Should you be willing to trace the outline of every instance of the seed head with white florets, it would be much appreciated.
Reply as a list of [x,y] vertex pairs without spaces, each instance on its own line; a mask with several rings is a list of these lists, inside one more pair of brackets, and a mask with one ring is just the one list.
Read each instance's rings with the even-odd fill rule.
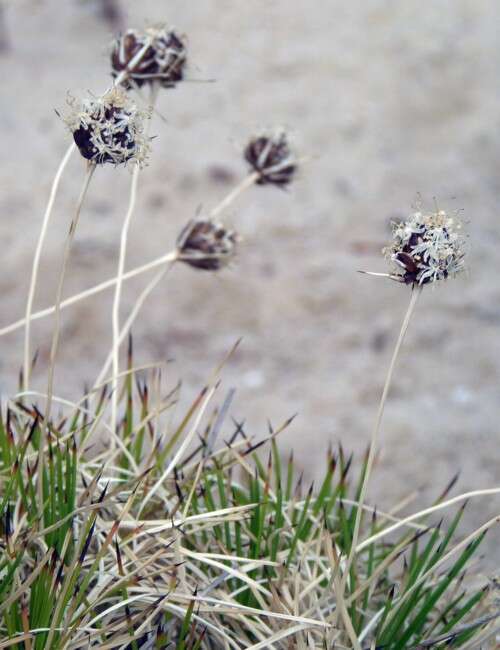
[[114,87],[103,95],[98,97],[90,97],[80,100],[70,96],[68,102],[71,110],[64,119],[82,156],[96,165],[107,163],[118,164],[133,162],[142,166],[147,159],[150,149],[149,139],[145,134],[145,121],[150,118],[150,112],[138,109],[135,103],[122,89]]
[[462,233],[462,224],[456,216],[452,216],[441,209],[431,213],[425,213],[418,211],[410,215],[406,221],[393,224],[392,243],[383,249],[383,253],[392,266],[390,278],[403,283],[420,286],[455,276],[464,270],[465,244],[465,238]]

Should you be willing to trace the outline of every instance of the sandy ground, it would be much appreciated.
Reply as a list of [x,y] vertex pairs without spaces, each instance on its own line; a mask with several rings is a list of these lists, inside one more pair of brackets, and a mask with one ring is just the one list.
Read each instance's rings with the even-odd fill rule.
[[[169,122],[154,121],[154,148],[150,166],[142,173],[139,203],[132,227],[127,268],[169,251],[181,226],[201,207],[211,208],[246,172],[239,151],[252,130],[277,123],[291,127],[300,150],[315,157],[289,192],[253,187],[229,212],[227,219],[246,239],[236,266],[216,277],[176,266],[145,306],[143,317],[134,329],[138,362],[171,359],[169,382],[183,378],[183,403],[187,403],[234,341],[243,336],[241,348],[224,372],[224,389],[238,388],[230,415],[246,419],[248,434],[265,434],[269,417],[276,425],[295,412],[299,415],[281,441],[285,449],[293,448],[308,477],[317,476],[327,446],[342,440],[345,447],[359,452],[366,447],[391,350],[409,298],[409,290],[390,282],[357,274],[357,269],[385,270],[380,250],[389,234],[389,220],[406,215],[420,191],[423,203],[461,211],[470,235],[469,275],[435,290],[425,291],[408,335],[384,419],[380,462],[371,484],[370,500],[386,505],[421,487],[420,503],[435,497],[457,470],[461,472],[459,491],[499,484],[500,287],[498,277],[500,234],[500,95],[498,79],[500,5],[482,0],[417,1],[375,0],[353,3],[294,0],[169,0],[126,1],[120,4],[128,13],[127,25],[143,26],[146,21],[167,20],[189,34],[192,79],[217,79],[217,83],[188,83],[159,97],[159,109]],[[110,82],[106,47],[112,32],[98,17],[97,2],[17,0],[7,4],[5,19],[11,48],[0,56],[2,95],[0,122],[0,237],[2,242],[0,326],[23,314],[32,256],[53,174],[69,140],[53,108],[64,109],[66,93],[102,92]],[[83,214],[66,287],[67,295],[113,275],[130,180],[127,169],[99,169]],[[65,312],[56,392],[74,399],[96,375],[110,344],[111,296],[109,292]],[[63,181],[43,259],[43,281],[35,301],[40,308],[53,302],[64,238],[85,167],[75,156]],[[22,332],[0,341],[0,390],[5,396],[14,390],[22,357]],[[33,327],[41,358],[34,384],[43,391],[51,328],[50,319]],[[473,500],[463,532],[498,513],[500,498]],[[146,277],[125,286],[123,318],[129,311]],[[500,557],[498,532],[491,535],[487,549],[491,568]]]

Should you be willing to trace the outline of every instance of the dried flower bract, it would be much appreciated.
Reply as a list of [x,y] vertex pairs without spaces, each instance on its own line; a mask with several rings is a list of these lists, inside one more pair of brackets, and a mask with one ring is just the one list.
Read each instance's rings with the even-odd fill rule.
[[292,152],[289,143],[286,133],[282,130],[278,130],[271,134],[262,134],[252,139],[247,145],[244,151],[245,160],[250,164],[253,170],[259,174],[256,183],[261,185],[268,184],[273,184],[279,186],[284,186],[288,184],[293,180],[297,167],[297,161]]
[[461,231],[461,224],[457,217],[448,215],[445,211],[440,210],[432,213],[414,212],[406,221],[393,224],[393,242],[382,251],[393,266],[393,272],[389,275],[392,279],[408,284],[422,285],[446,279],[455,275],[464,270],[465,239]]
[[145,135],[144,128],[145,122],[150,116],[149,112],[139,110],[136,105],[127,95],[124,91],[118,88],[114,88],[100,97],[92,97],[82,100],[70,97],[68,102],[72,110],[65,120],[73,135],[74,140],[82,156],[96,164],[110,163],[115,164],[125,163],[131,161],[142,165],[147,158],[150,149],[149,140]]
[[163,26],[147,28],[144,32],[132,29],[128,30],[113,43],[111,54],[112,75],[115,79],[119,77],[123,85],[128,89],[132,85],[131,81],[139,87],[147,83],[151,84],[156,83],[166,88],[170,88],[183,79],[187,58],[185,39],[174,31]]
[[236,233],[227,229],[220,223],[201,218],[189,221],[181,233],[176,244],[180,260],[195,268],[210,271],[217,271],[226,266],[234,257],[238,240]]

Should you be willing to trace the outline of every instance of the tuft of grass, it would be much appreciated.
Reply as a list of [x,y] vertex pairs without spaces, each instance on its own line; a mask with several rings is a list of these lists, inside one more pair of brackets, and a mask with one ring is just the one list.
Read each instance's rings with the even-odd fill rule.
[[[292,457],[284,462],[278,441],[292,419],[259,440],[248,437],[242,423],[226,421],[231,392],[219,408],[211,409],[216,384],[204,388],[176,427],[167,427],[149,397],[155,374],[135,371],[130,343],[126,373],[120,387],[120,442],[115,449],[99,445],[99,426],[110,399],[105,390],[79,408],[67,407],[58,422],[51,420],[47,440],[40,451],[42,413],[20,402],[11,402],[0,417],[0,638],[10,641],[13,648],[177,648],[183,650],[210,648],[379,648],[474,647],[474,640],[495,627],[490,588],[474,577],[479,547],[493,520],[461,541],[458,535],[465,505],[463,501],[447,526],[431,520],[425,510],[397,528],[398,518],[363,506],[358,547],[351,548],[367,455],[358,469],[342,448],[327,453],[323,478],[317,487],[306,484]],[[43,503],[38,502],[35,477],[39,455],[43,458]],[[174,389],[160,406],[167,415],[178,397]],[[447,506],[445,491],[435,509]]]

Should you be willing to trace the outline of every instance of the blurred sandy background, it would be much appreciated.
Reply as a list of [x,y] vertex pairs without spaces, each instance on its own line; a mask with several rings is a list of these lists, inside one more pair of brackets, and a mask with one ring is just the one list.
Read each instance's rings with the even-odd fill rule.
[[[146,262],[170,249],[181,226],[202,206],[212,208],[246,172],[239,148],[253,128],[278,123],[291,127],[302,152],[319,156],[304,169],[298,182],[286,194],[273,188],[253,188],[230,210],[227,219],[246,238],[237,265],[216,277],[176,266],[149,301],[134,331],[138,363],[171,358],[169,382],[182,378],[185,405],[238,336],[244,338],[239,352],[224,372],[224,390],[238,388],[230,415],[247,421],[247,434],[264,436],[268,418],[276,425],[297,411],[298,417],[281,441],[285,451],[292,446],[308,478],[318,473],[327,445],[342,440],[345,447],[359,452],[366,447],[393,344],[409,298],[407,287],[357,274],[357,269],[385,270],[380,250],[389,234],[389,220],[405,216],[420,191],[424,205],[462,211],[470,234],[470,275],[424,294],[409,332],[384,419],[381,458],[370,487],[370,499],[386,507],[416,488],[424,488],[419,503],[435,498],[455,472],[461,470],[459,491],[499,484],[500,285],[498,279],[500,235],[500,87],[498,81],[500,4],[481,0],[325,2],[298,0],[140,0],[123,0],[124,25],[142,27],[149,21],[166,20],[189,35],[192,79],[217,79],[216,84],[186,83],[160,96],[159,109],[169,122],[154,121],[154,156],[141,177],[140,201],[132,226],[127,268]],[[5,4],[4,20],[8,42],[0,57],[1,93],[0,144],[1,327],[23,315],[32,258],[52,177],[69,139],[53,108],[64,109],[66,93],[102,92],[110,82],[106,51],[113,29],[100,17],[98,0],[18,0]],[[130,177],[128,170],[109,168],[97,172],[81,221],[66,287],[67,296],[114,275]],[[110,291],[64,312],[61,350],[56,378],[58,394],[75,399],[94,378],[110,345],[111,295]],[[64,239],[83,176],[83,162],[75,156],[63,181],[43,259],[43,279],[35,304],[40,308],[53,302]],[[0,392],[5,396],[14,392],[22,359],[22,331],[0,340]],[[35,346],[42,354],[34,384],[43,391],[51,328],[51,319],[34,325]],[[471,502],[465,531],[498,513],[500,498]],[[123,318],[148,278],[144,277],[125,286]],[[490,564],[500,557],[497,533],[489,540]]]

